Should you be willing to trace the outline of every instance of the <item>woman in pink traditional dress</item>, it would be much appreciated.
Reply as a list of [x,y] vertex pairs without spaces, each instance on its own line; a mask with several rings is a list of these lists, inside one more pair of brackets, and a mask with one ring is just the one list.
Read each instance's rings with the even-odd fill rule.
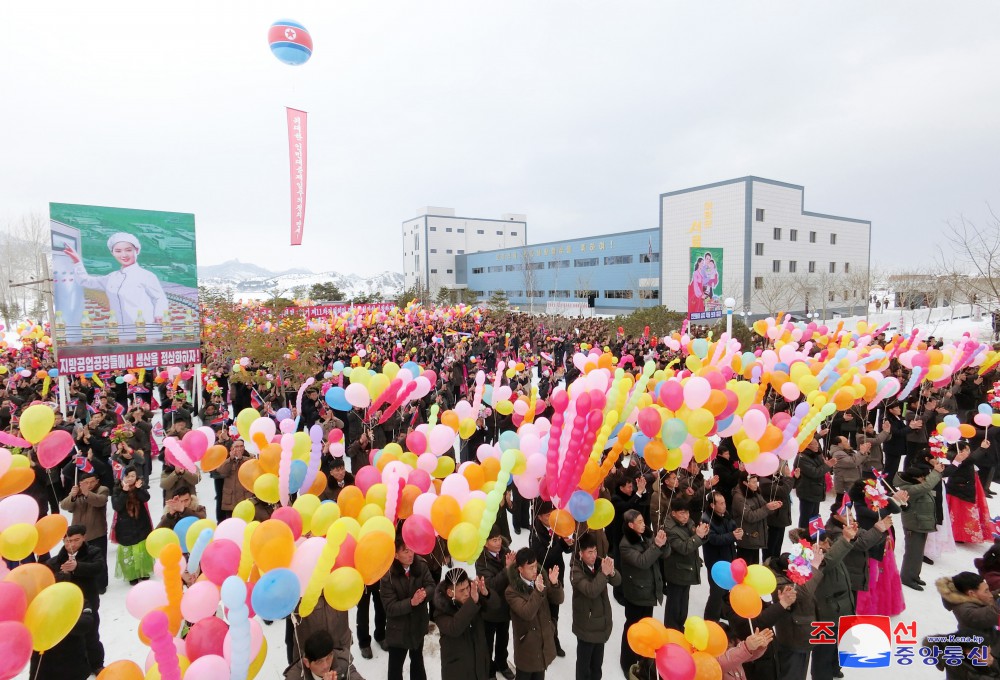
[[700,313],[705,311],[705,303],[704,299],[705,287],[705,281],[703,271],[703,267],[704,257],[699,257],[696,262],[688,290],[688,309],[689,313]]
[[[864,614],[894,616],[900,614],[905,608],[901,582],[894,554],[895,543],[894,530],[890,529],[881,543],[868,550],[866,564],[868,571],[868,590],[858,591],[856,607],[858,616]],[[884,484],[874,479],[857,481],[850,490],[851,504],[860,528],[864,529],[872,527],[883,517],[900,512],[900,504],[906,495],[889,496]]]
[[952,521],[952,528],[955,542],[976,544],[991,541],[995,529],[990,516],[985,494],[976,470],[977,465],[988,462],[990,441],[985,439],[973,450],[965,440],[960,444],[958,454],[953,458],[957,468],[946,481],[948,511]]

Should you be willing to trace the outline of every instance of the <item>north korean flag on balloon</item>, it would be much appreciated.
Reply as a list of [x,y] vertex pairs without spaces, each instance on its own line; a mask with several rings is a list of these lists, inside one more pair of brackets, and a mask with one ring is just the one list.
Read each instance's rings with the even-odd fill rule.
[[307,60],[312,53],[313,45],[311,37],[307,29],[297,22],[288,20],[279,20],[271,25],[268,32],[268,41],[275,56],[280,60],[289,65],[299,65]]

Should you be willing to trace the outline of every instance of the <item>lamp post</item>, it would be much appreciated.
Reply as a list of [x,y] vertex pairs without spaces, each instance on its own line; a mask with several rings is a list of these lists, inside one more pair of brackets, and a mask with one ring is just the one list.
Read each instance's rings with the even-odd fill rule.
[[732,335],[732,328],[734,308],[736,303],[733,297],[728,297],[723,301],[726,309],[726,330],[727,334],[731,339]]

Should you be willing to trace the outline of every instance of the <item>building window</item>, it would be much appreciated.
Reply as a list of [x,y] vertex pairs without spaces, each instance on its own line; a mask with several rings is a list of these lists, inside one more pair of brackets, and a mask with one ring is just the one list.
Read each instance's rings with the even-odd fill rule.
[[451,249],[447,249],[446,252],[446,254],[453,254],[453,250]]
[[518,232],[517,231],[513,231],[509,233],[511,234],[509,235],[513,236],[517,236],[518,234]]
[[604,256],[604,265],[608,265],[633,264],[633,255],[620,255],[618,256]]
[[797,261],[789,261],[788,269],[789,273],[796,273],[797,269]]
[[828,294],[828,301],[830,302],[834,302],[835,300],[835,292],[831,290]]
[[447,269],[446,272],[448,274],[453,274],[453,269]]
[[551,269],[566,268],[570,267],[570,260],[554,260],[548,262],[547,266]]
[[599,261],[596,257],[595,258],[575,259],[574,262],[574,267],[586,267],[597,266]]
[[439,271],[435,268],[432,268],[430,271],[430,273],[435,274]]
[[782,236],[781,232],[781,228],[780,228],[775,227],[773,231],[773,239],[776,240],[781,240],[781,236]]
[[762,208],[756,208],[756,222],[765,222],[765,210]]
[[459,249],[458,251],[457,249],[457,254],[465,254],[465,250],[463,249]]
[[545,291],[537,290],[533,291],[529,290],[527,293],[526,297],[531,298],[540,298],[545,297]]
[[761,290],[763,287],[763,277],[757,276],[759,277],[754,277],[754,289],[757,290]]
[[659,289],[640,289],[639,294],[640,299],[649,300],[659,300]]
[[496,233],[496,235],[502,236],[504,233],[502,230],[498,230]]
[[809,234],[809,242],[812,243],[816,243],[816,232],[814,231],[810,231]]
[[809,261],[808,266],[808,273],[815,273],[816,269],[816,265],[815,261]]
[[476,231],[478,235],[483,235],[485,233],[484,230],[480,229]]
[[431,248],[430,251],[430,253],[434,254],[437,253],[437,249],[435,248]]
[[640,263],[656,263],[660,262],[660,253],[656,252],[651,254],[647,252],[647,253],[640,254],[639,259]]
[[504,271],[504,267],[502,265],[499,265],[495,266],[489,266],[487,269],[488,273],[499,273]]
[[755,255],[758,256],[763,256],[764,254],[764,244],[762,243],[755,243]]
[[830,262],[829,265],[829,273],[836,273],[836,266],[835,262]]
[[450,233],[454,230],[450,227],[445,229],[446,233]]
[[779,260],[773,260],[772,263],[772,272],[776,273],[780,273],[781,269],[781,261]]
[[794,242],[797,241],[797,229],[790,229],[789,236],[789,240]]
[[437,228],[434,226],[430,226],[429,229],[429,231],[437,231]]
[[850,272],[849,267],[850,267],[849,263],[844,263],[844,273],[846,274]]
[[633,291],[630,289],[613,289],[613,290],[604,290],[604,297],[607,299],[633,299]]
[[830,244],[832,245],[836,245],[837,241],[837,236],[835,233],[831,233],[830,238]]
[[519,265],[508,264],[505,268],[506,272],[511,272],[515,271],[519,269]]
[[586,289],[578,289],[574,291],[574,297],[580,299],[586,299],[592,296],[597,296],[597,291]]
[[570,290],[549,290],[547,295],[551,298],[557,298],[568,299],[570,296]]
[[458,228],[457,231],[457,233],[463,233],[465,232],[464,228]]
[[484,268],[482,267],[475,267],[477,268],[472,268],[471,273],[474,274],[483,274],[484,272]]

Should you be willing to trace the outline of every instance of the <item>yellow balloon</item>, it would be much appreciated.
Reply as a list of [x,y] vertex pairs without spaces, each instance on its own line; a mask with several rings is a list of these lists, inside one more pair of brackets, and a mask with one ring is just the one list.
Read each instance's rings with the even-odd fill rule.
[[370,486],[366,495],[366,503],[377,505],[384,511],[385,508],[388,490],[384,483],[379,482]]
[[77,623],[83,608],[84,600],[83,593],[77,585],[69,582],[60,582],[49,586],[40,592],[30,603],[25,614],[24,623],[32,635],[33,649],[39,652],[47,651],[64,639]]
[[356,537],[360,539],[369,534],[375,532],[381,532],[386,534],[391,537],[395,538],[395,529],[391,520],[381,514],[372,517],[361,523],[360,534]]
[[293,447],[292,445],[293,456],[297,457],[304,455],[306,456],[305,460],[308,461],[312,445],[312,440],[307,432],[300,431],[295,433],[293,436]]
[[350,379],[350,383],[353,384],[358,383],[366,386],[372,377],[368,370],[361,368],[356,368],[351,372]]
[[460,421],[459,430],[459,434],[462,439],[469,439],[476,431],[476,423],[474,419],[470,418],[465,418]]
[[480,525],[486,505],[486,500],[479,498],[469,498],[465,503],[461,510],[461,521],[470,523],[477,527]]
[[260,649],[257,655],[251,663],[247,676],[248,680],[253,680],[259,673],[266,659],[268,648],[266,636],[262,641]]
[[54,422],[54,410],[48,406],[40,404],[27,407],[21,415],[18,426],[23,438],[36,445],[50,432]]
[[390,382],[390,378],[383,374],[377,374],[371,377],[366,386],[370,395],[373,400],[380,396],[388,387]]
[[749,565],[747,569],[747,574],[743,582],[748,584],[761,596],[769,595],[773,593],[777,587],[775,575],[770,569],[761,565]]
[[398,373],[400,369],[400,366],[394,362],[390,361],[385,363],[382,368],[382,374],[387,377],[390,381],[395,378]]
[[461,562],[469,562],[474,557],[478,542],[478,531],[476,526],[468,522],[463,521],[455,525],[449,534],[448,541],[448,546],[449,552],[454,559]]
[[344,537],[349,534],[356,539],[360,538],[361,530],[361,525],[354,517],[342,517],[335,521],[328,531],[328,539],[330,535],[335,537],[339,536]]
[[33,552],[38,540],[38,532],[36,526],[26,523],[19,523],[9,527],[0,534],[0,554],[3,558],[11,561],[18,562],[24,559]]
[[236,518],[241,519],[246,522],[249,522],[253,520],[255,515],[255,508],[253,504],[250,500],[246,499],[239,502],[233,509],[232,516]]
[[357,519],[363,528],[368,521],[374,518],[383,517],[384,515],[384,508],[374,503],[367,503],[359,513]]
[[145,544],[147,552],[155,559],[158,559],[162,551],[166,546],[171,544],[180,546],[179,538],[173,530],[164,527],[156,529],[147,536]]
[[207,519],[199,519],[193,523],[186,533],[185,536],[186,545],[189,551],[193,546],[204,529],[210,529],[214,530],[217,526],[217,523],[213,520],[205,518]]
[[254,483],[254,495],[258,498],[266,503],[273,504],[278,502],[280,498],[279,485],[279,477],[272,473],[263,473]]
[[298,497],[295,501],[292,506],[299,514],[303,522],[302,531],[303,534],[311,533],[311,521],[314,514],[321,504],[320,498],[313,494],[305,494]]
[[384,455],[385,454],[391,455],[398,459],[404,454],[402,447],[398,443],[394,442],[389,442],[382,450]]
[[[340,519],[340,509],[336,502],[326,502],[321,504],[311,516],[311,533],[316,536],[325,536],[333,523]],[[305,533],[305,522],[302,529]]]
[[496,411],[502,415],[510,415],[513,411],[513,404],[508,400],[500,400],[495,404]]
[[455,471],[455,460],[448,456],[441,456],[433,473],[433,477],[441,479]]
[[610,500],[599,498],[595,503],[594,511],[591,516],[587,521],[588,526],[592,529],[601,529],[609,525],[614,517],[614,507]]
[[13,469],[17,469],[21,468],[25,469],[30,467],[31,461],[25,456],[21,454],[16,454],[11,457],[11,463],[10,467]]
[[515,450],[515,462],[509,474],[516,475],[522,474],[526,471],[527,461],[526,456],[519,450]]
[[358,570],[352,567],[342,567],[335,570],[328,575],[323,591],[325,599],[333,609],[341,611],[348,611],[357,605],[363,594],[365,585],[363,578]]
[[260,415],[254,408],[244,408],[237,416],[235,422],[239,433],[242,439],[247,440],[249,437],[249,428],[252,422],[260,417]]
[[399,460],[407,465],[412,468],[417,468],[417,455],[411,452],[407,451],[402,454],[399,458]]
[[[159,665],[154,662],[144,676],[144,680],[162,680],[162,677],[157,666]],[[189,659],[185,655],[178,654],[178,662],[182,677],[190,665]]]

